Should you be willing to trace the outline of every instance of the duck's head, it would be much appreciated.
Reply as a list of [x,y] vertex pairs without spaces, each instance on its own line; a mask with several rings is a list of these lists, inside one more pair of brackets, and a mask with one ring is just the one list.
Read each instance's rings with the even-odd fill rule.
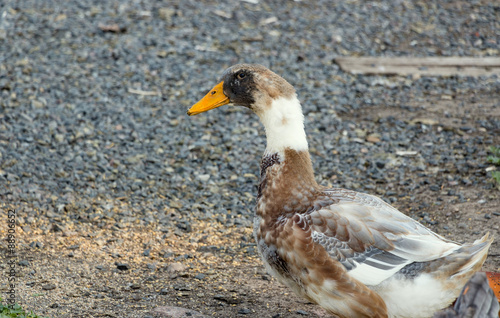
[[289,99],[295,98],[295,89],[287,81],[264,66],[257,64],[237,64],[227,69],[223,74],[220,82],[202,99],[188,110],[188,115],[194,115],[225,105],[243,106],[249,108],[259,115],[267,109],[271,105],[273,101],[280,98]]
[[302,109],[293,87],[283,78],[261,65],[253,64],[237,64],[227,69],[223,74],[220,82],[199,101],[188,110],[188,115],[195,115],[227,104],[231,105],[248,107],[258,115],[266,130],[268,151],[281,151],[286,148],[301,150],[308,149],[304,130]]

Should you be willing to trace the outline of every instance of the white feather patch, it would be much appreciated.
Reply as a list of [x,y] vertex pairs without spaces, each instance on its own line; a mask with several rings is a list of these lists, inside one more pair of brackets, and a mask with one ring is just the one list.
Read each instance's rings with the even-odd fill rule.
[[292,98],[280,98],[273,100],[270,106],[258,114],[265,128],[266,132],[267,142],[266,153],[282,153],[287,147],[299,151],[304,151],[308,149],[308,145],[304,128],[304,118],[299,100],[295,96]]
[[431,317],[433,313],[445,307],[456,298],[456,292],[453,288],[451,289],[444,288],[441,282],[427,274],[422,274],[413,280],[399,279],[391,279],[377,286],[371,288],[379,294],[385,301],[388,309],[389,317],[412,318],[418,318]]
[[400,265],[396,266],[389,270],[377,268],[367,264],[355,262],[356,266],[353,270],[349,271],[349,275],[354,278],[366,285],[371,286],[377,285],[386,279],[392,276],[409,263],[411,262],[409,261]]

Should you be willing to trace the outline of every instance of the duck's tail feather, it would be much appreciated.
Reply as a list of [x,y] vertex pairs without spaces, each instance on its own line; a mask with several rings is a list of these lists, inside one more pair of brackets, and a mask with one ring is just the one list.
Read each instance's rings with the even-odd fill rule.
[[458,254],[467,255],[468,259],[469,258],[467,262],[463,264],[456,274],[451,276],[452,278],[455,276],[460,276],[463,274],[470,272],[475,272],[479,270],[487,256],[488,250],[493,241],[493,237],[489,238],[489,232],[482,237],[482,238],[477,240],[472,244],[465,244],[454,253]]

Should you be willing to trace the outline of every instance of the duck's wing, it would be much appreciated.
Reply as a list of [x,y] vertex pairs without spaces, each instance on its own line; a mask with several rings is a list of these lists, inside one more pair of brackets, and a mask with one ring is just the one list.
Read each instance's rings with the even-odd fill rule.
[[332,258],[336,259],[343,264],[351,276],[367,285],[376,285],[398,272],[409,276],[416,275],[423,269],[425,263],[446,256],[461,247],[459,245],[436,234],[416,221],[398,211],[377,197],[344,189],[330,189],[324,191],[316,200],[309,211],[302,215],[311,228],[311,234],[314,242],[324,247]]

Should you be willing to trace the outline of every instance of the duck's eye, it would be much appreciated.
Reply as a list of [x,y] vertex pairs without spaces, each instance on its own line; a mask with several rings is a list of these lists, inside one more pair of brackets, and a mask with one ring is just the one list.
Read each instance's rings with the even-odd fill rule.
[[237,74],[238,79],[242,79],[247,75],[243,72],[241,72]]

